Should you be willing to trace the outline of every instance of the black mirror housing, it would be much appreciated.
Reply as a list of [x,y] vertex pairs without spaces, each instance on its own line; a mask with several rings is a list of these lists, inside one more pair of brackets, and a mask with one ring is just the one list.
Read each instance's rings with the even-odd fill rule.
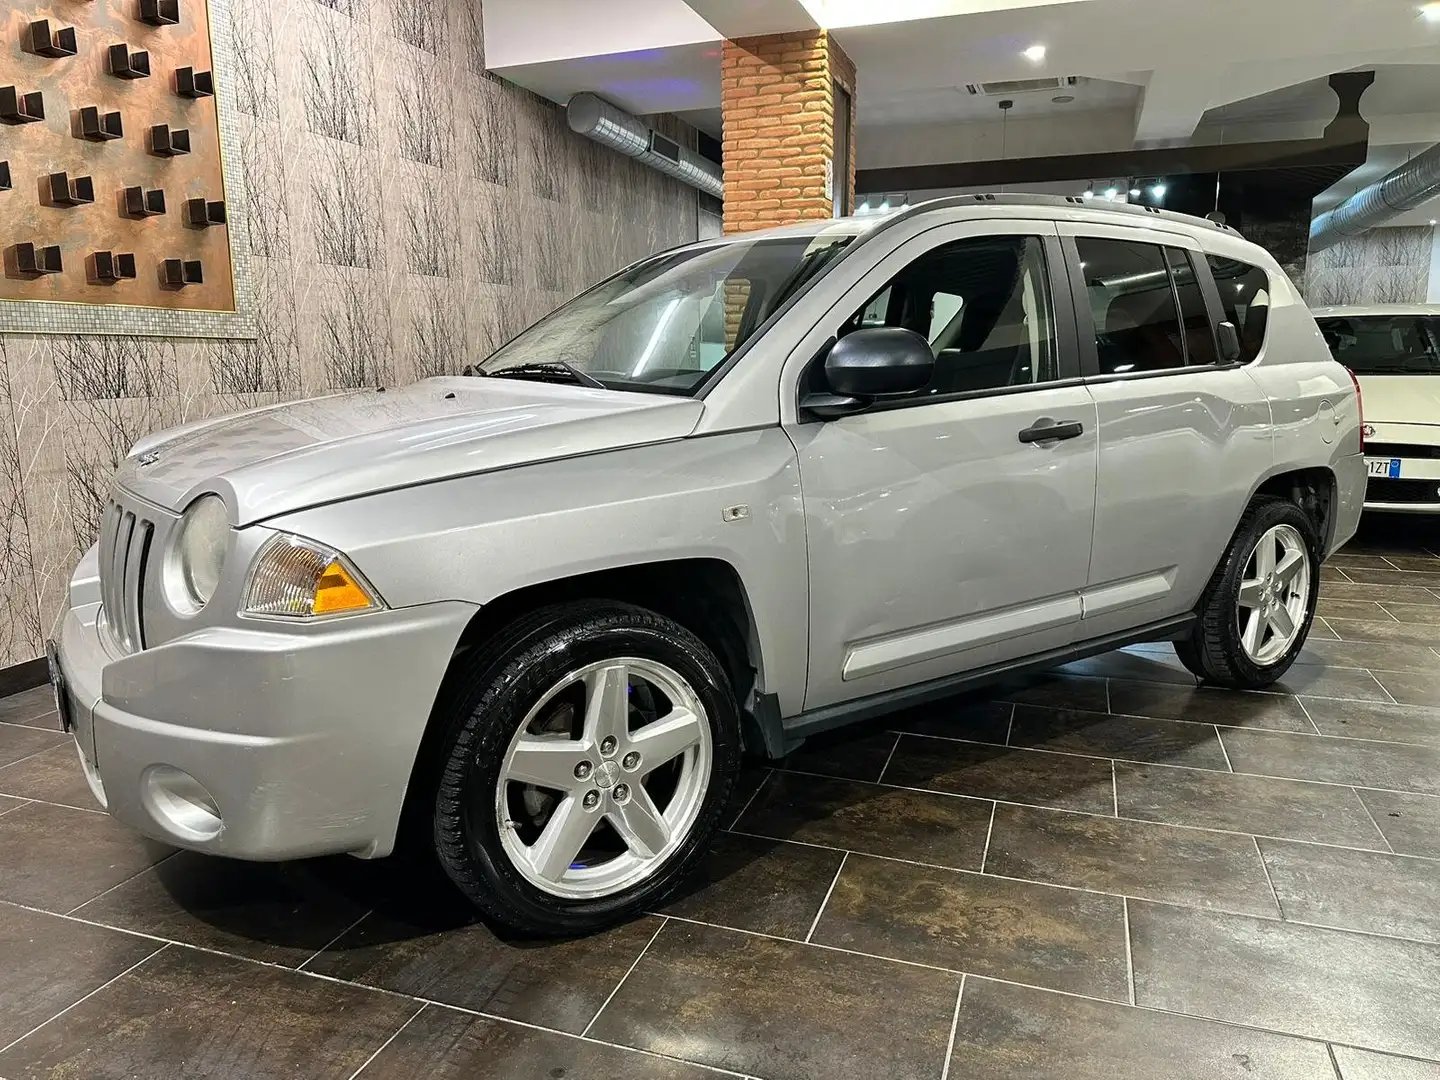
[[882,327],[857,330],[840,339],[830,350],[824,362],[825,377],[831,391],[837,395],[863,399],[906,395],[920,390],[930,382],[934,372],[935,358],[933,351],[924,337],[908,329]]
[[1216,325],[1216,333],[1220,358],[1225,363],[1236,363],[1241,359],[1242,353],[1241,345],[1237,329],[1231,321],[1223,321]]

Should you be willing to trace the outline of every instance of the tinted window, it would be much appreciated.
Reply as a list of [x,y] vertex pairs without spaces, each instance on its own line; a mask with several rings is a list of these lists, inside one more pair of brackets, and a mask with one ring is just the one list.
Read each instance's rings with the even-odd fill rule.
[[1255,359],[1263,347],[1268,320],[1268,310],[1270,299],[1270,286],[1268,274],[1263,269],[1244,262],[1207,255],[1207,259],[1217,287],[1226,319],[1236,327],[1241,345],[1241,360],[1246,363]]
[[1166,252],[1179,301],[1188,365],[1213,365],[1218,361],[1214,335],[1201,287],[1189,254],[1181,249],[1167,248]]
[[1175,297],[1161,246],[1124,241],[1079,237],[1076,242],[1095,329],[1100,372],[1104,374],[1163,370],[1185,366],[1185,352]]
[[1440,373],[1440,317],[1408,315],[1390,316],[1357,316],[1322,319],[1319,324],[1325,339],[1336,359],[1356,373],[1364,375]]
[[847,322],[841,333],[867,326],[885,325],[908,328],[925,337],[936,351],[936,372],[925,394],[952,394],[1055,380],[1056,372],[1053,317],[1042,240],[1034,237],[1008,236],[969,239],[942,245],[908,265]]

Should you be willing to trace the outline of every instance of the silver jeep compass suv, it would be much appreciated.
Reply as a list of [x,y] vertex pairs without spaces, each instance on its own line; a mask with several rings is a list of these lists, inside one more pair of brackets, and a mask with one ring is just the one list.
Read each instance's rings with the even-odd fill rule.
[[382,857],[413,832],[485,915],[528,933],[582,933],[659,905],[697,864],[716,831],[744,751],[778,757],[815,733],[1007,675],[1146,640],[1171,640],[1192,672],[1222,686],[1263,688],[1287,671],[1311,626],[1321,559],[1353,534],[1366,484],[1356,389],[1275,260],[1225,227],[1147,208],[1093,207],[1074,199],[979,196],[936,201],[884,217],[813,223],[692,245],[639,262],[561,307],[468,373],[393,390],[352,392],[211,420],[141,440],[117,473],[101,536],[76,570],[51,655],[62,709],[96,799],[134,829],[196,851],[268,860],[341,852]]

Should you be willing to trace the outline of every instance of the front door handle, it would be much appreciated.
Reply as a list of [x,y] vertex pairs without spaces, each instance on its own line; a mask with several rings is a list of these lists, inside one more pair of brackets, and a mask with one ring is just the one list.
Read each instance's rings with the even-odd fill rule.
[[1030,427],[1021,430],[1018,434],[1018,438],[1021,443],[1035,443],[1066,440],[1076,438],[1082,435],[1084,430],[1082,423],[1075,421],[1056,421],[1049,418],[1041,418]]

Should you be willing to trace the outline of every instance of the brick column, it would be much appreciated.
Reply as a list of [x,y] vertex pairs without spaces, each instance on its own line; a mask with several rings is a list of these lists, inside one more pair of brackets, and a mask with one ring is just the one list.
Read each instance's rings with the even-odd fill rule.
[[[828,32],[819,30],[738,39],[724,43],[722,70],[723,153],[725,190],[723,224],[725,233],[753,230],[803,219],[832,217],[832,201],[825,191],[826,165],[840,157],[849,161],[848,170],[835,166],[834,184],[848,192],[846,203],[853,208],[855,67]],[[849,95],[849,153],[836,154],[835,84]]]

